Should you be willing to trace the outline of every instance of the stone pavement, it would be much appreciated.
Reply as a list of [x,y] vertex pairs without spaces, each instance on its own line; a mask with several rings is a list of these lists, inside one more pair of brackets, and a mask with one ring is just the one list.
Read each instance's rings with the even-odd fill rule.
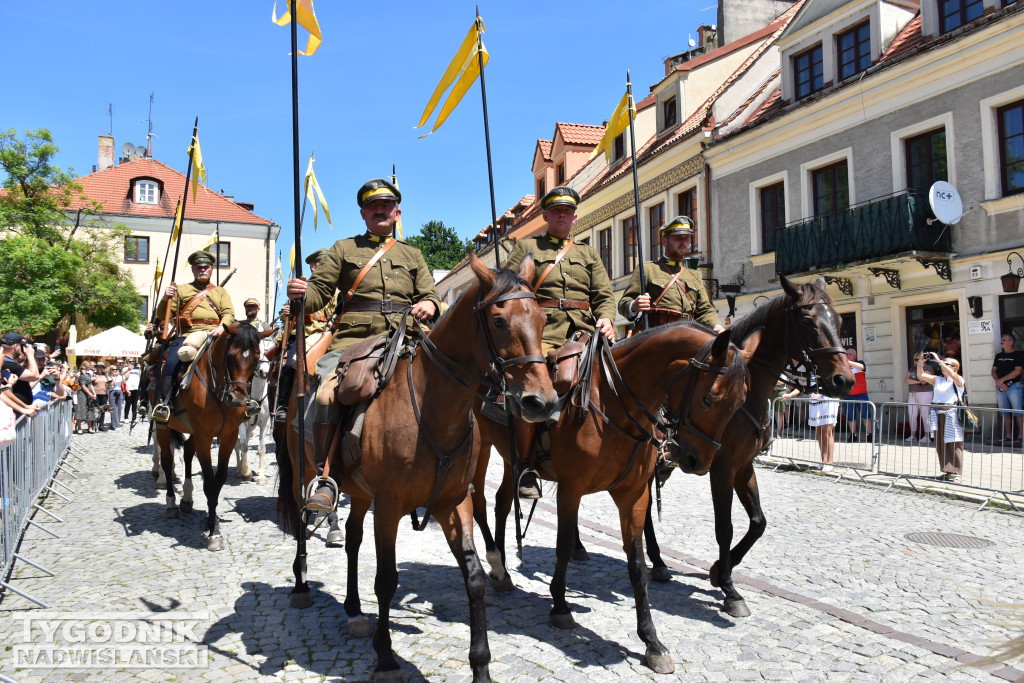
[[[993,644],[1021,635],[1022,615],[1002,612],[988,602],[1024,604],[1024,515],[949,499],[797,472],[757,470],[769,529],[735,574],[753,616],[737,620],[720,612],[721,593],[708,584],[706,570],[716,553],[708,479],[675,475],[663,491],[665,520],[657,525],[667,562],[678,572],[671,584],[652,584],[651,599],[656,626],[676,665],[675,675],[655,676],[644,664],[614,506],[606,494],[585,498],[580,528],[592,560],[571,565],[567,580],[578,627],[566,632],[548,625],[550,575],[554,565],[554,491],[539,504],[525,544],[525,560],[509,559],[517,591],[487,595],[492,677],[498,681],[664,680],[995,681],[1024,679],[1024,662],[981,669],[962,665],[990,652]],[[343,610],[345,551],[325,548],[321,533],[309,545],[314,608],[299,611],[289,607],[293,545],[274,524],[275,466],[263,486],[229,477],[219,506],[227,549],[215,554],[202,549],[200,534],[206,503],[197,480],[195,513],[178,520],[164,519],[164,494],[155,490],[144,429],[78,436],[84,456],[70,503],[51,496],[44,504],[63,518],[62,524],[37,517],[64,537],[60,541],[30,526],[19,553],[56,573],[52,578],[20,561],[14,568],[13,584],[51,604],[49,613],[13,593],[0,600],[0,674],[21,681],[105,681],[368,680],[377,659],[370,639],[349,637]],[[419,534],[403,523],[398,539],[399,585],[391,613],[394,650],[410,680],[468,681],[468,608],[462,578],[435,523]],[[208,662],[193,668],[71,668],[42,661],[39,668],[14,668],[17,653],[40,653],[48,643],[64,647],[113,643],[105,626],[127,614],[193,618],[183,637],[208,654]],[[373,523],[363,544],[359,587],[366,611],[375,624]],[[936,534],[956,534],[961,547],[945,547],[924,543]],[[747,528],[742,508],[736,504],[734,518],[737,535]],[[500,475],[492,458],[491,482]]]

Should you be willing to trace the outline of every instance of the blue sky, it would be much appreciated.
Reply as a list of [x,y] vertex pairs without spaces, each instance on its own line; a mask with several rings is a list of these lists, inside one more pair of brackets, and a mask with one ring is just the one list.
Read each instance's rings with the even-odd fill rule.
[[[273,0],[208,2],[48,1],[41,3],[3,3],[0,7],[5,94],[0,104],[0,129],[49,128],[62,151],[56,163],[86,175],[97,161],[97,136],[111,131],[108,104],[112,104],[115,145],[146,142],[149,95],[153,92],[154,157],[185,173],[187,146],[194,118],[200,116],[200,138],[210,187],[255,204],[256,213],[282,225],[279,247],[286,257],[294,236],[289,31],[270,22]],[[366,180],[387,175],[397,165],[406,237],[430,220],[441,220],[465,238],[474,235],[491,220],[479,82],[436,134],[420,141],[415,126],[433,89],[474,19],[474,3],[422,2],[358,3],[318,0],[315,6],[325,41],[313,57],[299,57],[300,156],[303,173],[311,150],[316,148],[316,172],[335,221],[331,231],[322,219],[315,234],[308,216],[302,239],[302,254],[363,230],[355,200],[356,189]],[[536,138],[551,138],[556,120],[601,125],[620,98],[629,67],[638,101],[664,75],[663,58],[684,50],[700,24],[717,22],[713,0],[621,2],[485,2],[479,3],[490,60],[485,72],[498,215],[533,188],[531,165]]]

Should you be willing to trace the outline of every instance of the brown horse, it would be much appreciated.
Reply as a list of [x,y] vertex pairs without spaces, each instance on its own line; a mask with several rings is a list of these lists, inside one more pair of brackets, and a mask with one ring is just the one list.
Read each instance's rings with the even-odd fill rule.
[[[374,679],[388,679],[401,675],[392,649],[389,620],[390,604],[397,586],[395,542],[401,518],[424,506],[437,519],[464,576],[470,607],[471,644],[469,658],[475,681],[489,681],[490,652],[487,640],[485,593],[486,579],[473,542],[472,500],[468,494],[476,465],[478,436],[471,407],[481,388],[492,383],[504,384],[518,413],[526,420],[544,420],[551,414],[557,398],[540,353],[544,316],[527,284],[535,276],[533,258],[524,259],[518,274],[509,270],[491,271],[472,253],[471,266],[478,280],[397,365],[394,378],[369,405],[364,416],[361,437],[361,464],[356,474],[348,473],[341,477],[341,490],[350,496],[350,513],[346,525],[348,567],[345,606],[352,635],[369,635],[368,621],[362,613],[358,588],[358,553],[362,538],[364,517],[373,502],[377,571],[375,587],[380,612],[373,641],[378,658]],[[300,535],[295,563],[296,585],[291,598],[294,606],[309,605],[309,588],[306,584],[303,541],[306,535],[298,515],[303,496],[297,474],[297,434],[289,428],[289,457],[280,460],[279,508],[288,529]],[[308,443],[304,482],[317,475]],[[336,471],[342,468],[340,451],[333,455]],[[292,399],[290,414],[298,407]]]
[[[188,389],[179,392],[168,424],[155,424],[157,451],[160,456],[162,472],[167,483],[166,516],[177,519],[180,513],[189,514],[193,509],[191,472],[193,455],[197,455],[203,475],[203,486],[208,505],[206,548],[212,551],[222,550],[224,545],[216,509],[220,491],[225,483],[231,454],[238,438],[239,426],[244,419],[250,383],[259,361],[261,338],[273,334],[273,329],[262,333],[246,322],[236,322],[212,342],[205,353],[194,361],[197,365]],[[172,440],[177,444],[183,441],[184,475],[180,508],[175,502]],[[220,440],[216,476],[213,470],[211,452],[213,437]],[[155,405],[155,384],[150,387],[150,403]],[[184,433],[191,435],[184,441]]]
[[[801,362],[808,372],[816,376],[818,391],[832,397],[844,397],[853,386],[853,377],[840,337],[840,317],[822,279],[806,285],[794,285],[782,275],[783,292],[735,323],[730,329],[734,338],[741,341],[753,334],[760,333],[773,344],[760,344],[748,366],[751,382],[744,407],[732,419],[726,431],[722,447],[710,465],[710,481],[715,517],[716,539],[719,545],[719,557],[710,570],[711,583],[725,592],[724,611],[735,617],[750,616],[750,610],[732,582],[732,571],[765,531],[766,521],[761,507],[753,461],[770,439],[769,399],[777,380],[791,359]],[[661,556],[648,506],[645,533],[653,580],[668,581],[671,575]],[[734,491],[749,517],[749,527],[742,539],[732,548],[733,530],[731,512]],[[678,461],[683,472],[703,474],[705,470],[694,469],[685,461]]]
[[[617,506],[630,581],[634,591],[638,634],[647,646],[647,663],[655,672],[668,673],[675,669],[670,655],[657,636],[649,605],[647,575],[643,555],[642,531],[649,498],[648,482],[656,465],[658,445],[680,459],[695,462],[710,461],[719,445],[724,428],[746,397],[745,357],[751,356],[758,342],[753,336],[742,351],[731,345],[728,331],[718,335],[694,322],[665,325],[609,347],[599,346],[592,363],[589,411],[577,422],[574,409],[566,407],[556,424],[549,426],[550,462],[538,468],[542,478],[557,481],[558,527],[556,553],[557,562],[550,589],[554,602],[549,619],[559,629],[576,625],[565,597],[567,567],[574,548],[581,496],[607,490]],[[486,542],[491,581],[496,590],[509,590],[512,586],[505,564],[504,532],[513,494],[507,427],[482,416],[479,420],[482,434],[474,496],[475,515]],[[496,542],[487,527],[484,491],[487,460],[492,443],[505,458],[505,474],[495,502]],[[535,428],[516,420],[517,450],[531,447]],[[655,417],[661,407],[665,418]]]

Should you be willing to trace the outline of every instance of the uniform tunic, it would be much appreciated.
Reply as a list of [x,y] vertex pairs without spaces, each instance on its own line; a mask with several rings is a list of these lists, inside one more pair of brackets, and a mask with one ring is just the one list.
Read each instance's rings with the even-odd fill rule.
[[[214,329],[220,324],[227,326],[235,321],[234,311],[230,296],[223,287],[215,287],[207,293],[208,300],[204,297],[193,309],[190,314],[191,319],[197,322],[191,327],[181,327],[180,333],[187,333],[200,331],[210,331]],[[171,323],[175,322],[173,318],[178,315],[179,310],[185,307],[192,298],[204,288],[196,282],[186,284],[178,285],[176,297],[170,301],[172,318]],[[157,315],[160,320],[164,317],[168,301],[162,297],[157,309]],[[211,307],[210,302],[216,305],[219,314]],[[198,321],[220,320],[218,322],[198,322]]]
[[[395,312],[388,314],[377,311],[344,311],[329,347],[330,351],[343,350],[360,340],[385,334],[391,328],[396,328],[400,315],[399,311],[422,301],[432,301],[440,312],[440,299],[436,292],[431,272],[419,250],[403,242],[398,242],[373,266],[360,283],[350,302],[374,302],[391,301]],[[309,281],[305,296],[305,309],[319,311],[329,305],[333,297],[342,296],[351,288],[362,269],[384,243],[385,239],[372,233],[337,241],[326,253]]]
[[[618,304],[618,310],[626,319],[635,320],[640,314],[630,312],[630,305],[643,293],[650,294],[652,307],[671,309],[692,316],[694,320],[712,328],[721,324],[716,310],[711,303],[702,280],[697,272],[686,268],[672,286],[655,305],[655,301],[682,266],[677,262],[663,257],[656,262],[650,261],[644,263],[644,274],[646,281],[646,290],[641,293],[640,274],[639,269],[635,270]],[[686,296],[682,295],[685,287]]]
[[[588,245],[575,243],[551,271],[537,289],[537,299],[559,300],[563,299],[589,302],[591,309],[576,309],[544,308],[547,318],[542,339],[545,352],[561,346],[577,331],[593,332],[598,318],[614,319],[615,309],[611,284],[606,270],[596,251]],[[532,254],[536,264],[536,279],[540,276],[555,259],[567,240],[546,234],[541,236],[519,240],[508,258],[506,267],[515,270],[527,254]]]

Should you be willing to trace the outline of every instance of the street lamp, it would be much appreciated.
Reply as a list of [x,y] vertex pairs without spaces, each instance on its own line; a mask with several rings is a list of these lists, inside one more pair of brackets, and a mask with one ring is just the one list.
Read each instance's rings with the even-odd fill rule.
[[1015,254],[1021,261],[1024,265],[1024,258],[1017,251],[1012,251],[1007,257],[1007,261],[1009,268],[1009,272],[1000,277],[1003,293],[1013,293],[1018,291],[1021,279],[1024,277],[1024,268],[1019,268],[1015,271],[1013,270],[1011,258]]

